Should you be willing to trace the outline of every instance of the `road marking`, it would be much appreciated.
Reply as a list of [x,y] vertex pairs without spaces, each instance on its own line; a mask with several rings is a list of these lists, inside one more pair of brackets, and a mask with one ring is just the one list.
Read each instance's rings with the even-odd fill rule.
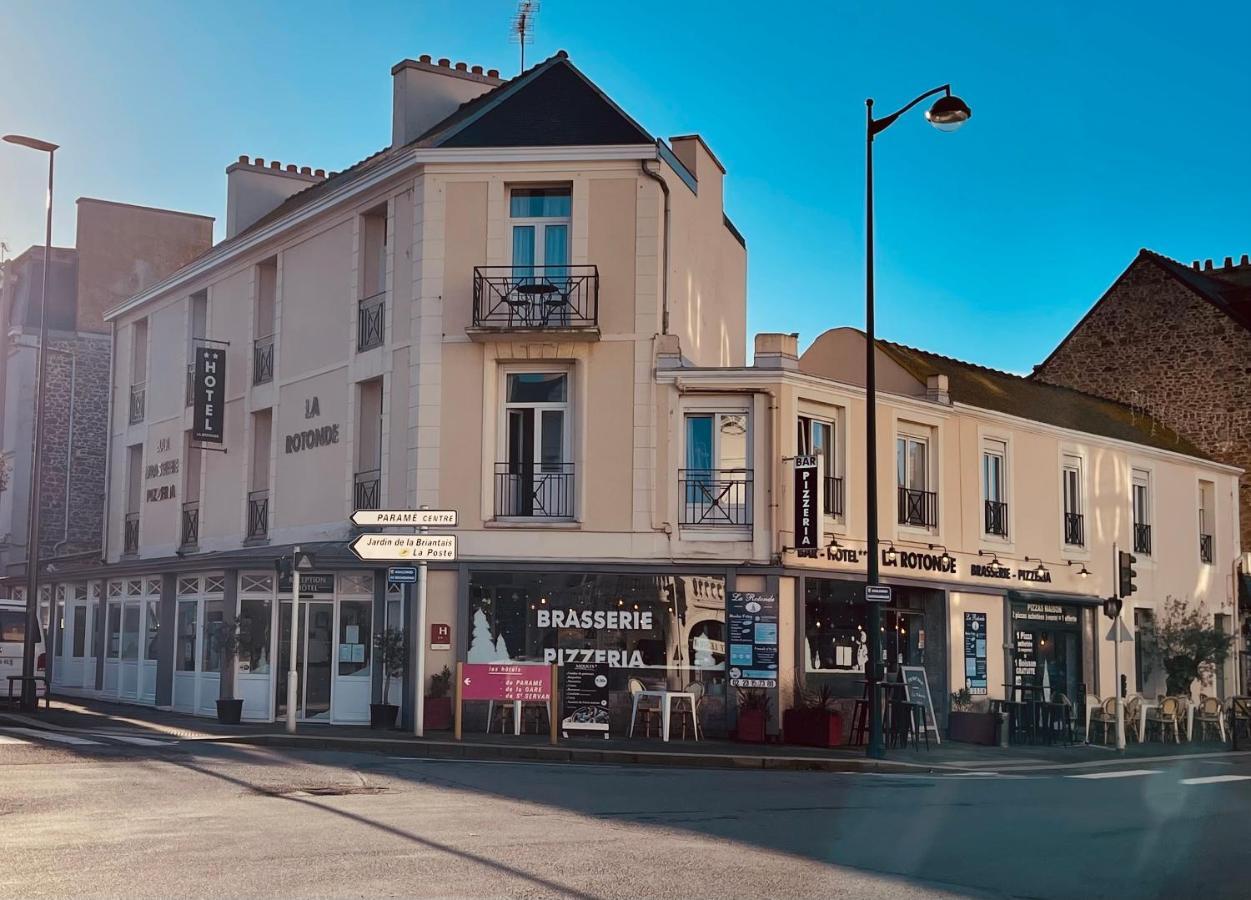
[[29,736],[37,739],[73,745],[90,745],[99,746],[100,742],[67,734],[27,728],[6,728],[7,732]]
[[1198,777],[1183,779],[1179,782],[1184,785],[1197,785],[1251,780],[1251,776],[1241,775],[1218,775],[1216,776]]
[[0,744],[19,745],[27,745],[31,742],[20,738],[14,737],[0,733]]
[[1066,776],[1064,777],[1075,779],[1102,779],[1134,777],[1158,774],[1161,770],[1121,770],[1123,771],[1099,772]]
[[93,733],[93,736],[120,741],[130,744],[141,746],[169,746],[176,742],[168,740],[157,740],[144,737],[115,734],[103,734]]

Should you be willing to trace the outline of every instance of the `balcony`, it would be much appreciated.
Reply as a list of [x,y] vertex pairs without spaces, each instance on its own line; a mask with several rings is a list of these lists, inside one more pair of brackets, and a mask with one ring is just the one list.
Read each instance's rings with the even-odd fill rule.
[[364,352],[383,345],[385,337],[385,303],[386,293],[383,291],[359,301],[357,323],[357,352]]
[[253,354],[252,381],[253,385],[267,384],[273,380],[274,355],[274,335],[254,339]]
[[493,335],[540,331],[548,339],[564,337],[574,340],[599,339],[598,306],[599,280],[597,267],[593,265],[566,266],[496,266],[476,267],[474,271],[472,327],[468,331],[471,337],[488,340]]
[[843,479],[840,477],[827,475],[824,479],[824,494],[823,498],[825,515],[841,518],[844,514],[844,492]]
[[249,492],[248,497],[247,526],[247,540],[252,541],[264,540],[268,534],[268,511],[269,499],[267,490]]
[[1199,545],[1200,549],[1200,559],[1203,564],[1211,565],[1214,559],[1213,552],[1213,536],[1210,534],[1202,534],[1201,532]]
[[180,549],[195,548],[198,544],[199,516],[199,502],[195,501],[183,502],[181,514],[181,530]]
[[498,518],[572,519],[574,514],[574,463],[530,463],[502,462],[495,465],[495,497],[494,514]]
[[897,504],[898,508],[898,524],[924,528],[933,528],[937,526],[937,492],[912,489],[898,486]]
[[185,407],[192,407],[194,404],[194,382],[195,368],[194,364],[188,364],[186,368],[185,401]]
[[679,486],[681,494],[679,525],[686,527],[707,528],[746,527],[752,525],[752,496],[753,474],[750,469],[681,469],[679,473]]
[[354,481],[354,510],[371,510],[380,508],[380,469],[372,469],[356,473]]
[[987,499],[984,503],[984,531],[988,535],[1007,537],[1007,503]]
[[1133,540],[1134,552],[1149,555],[1151,554],[1151,526],[1147,524],[1135,522],[1133,526]]
[[143,422],[145,417],[146,389],[146,383],[131,384],[129,398],[129,424],[138,424]]
[[1069,546],[1084,546],[1084,520],[1081,514],[1065,512],[1064,517],[1064,543]]
[[124,514],[124,531],[123,554],[127,556],[137,555],[139,550],[139,538],[140,516],[138,512]]

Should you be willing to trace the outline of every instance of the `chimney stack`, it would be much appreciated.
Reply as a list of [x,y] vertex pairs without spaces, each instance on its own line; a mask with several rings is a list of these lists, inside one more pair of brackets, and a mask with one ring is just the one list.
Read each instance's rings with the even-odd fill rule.
[[503,83],[495,69],[483,75],[481,66],[470,67],[461,61],[452,66],[450,59],[442,58],[435,64],[429,55],[423,55],[416,60],[406,59],[392,67],[393,85],[393,148],[406,145],[455,111],[460,105],[481,95]]
[[228,188],[226,225],[226,239],[230,238],[243,231],[276,208],[290,196],[326,178],[323,170],[312,173],[309,167],[285,166],[279,161],[267,162],[259,157],[250,161],[248,156],[244,155],[226,169]]

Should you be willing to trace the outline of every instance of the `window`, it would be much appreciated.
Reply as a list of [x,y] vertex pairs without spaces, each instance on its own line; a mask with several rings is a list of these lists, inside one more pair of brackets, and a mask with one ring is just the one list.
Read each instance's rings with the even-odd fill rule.
[[263,261],[256,268],[256,297],[254,307],[254,332],[252,382],[257,385],[273,381],[274,370],[274,343],[277,273],[277,257]]
[[207,673],[217,673],[221,671],[224,656],[222,649],[226,628],[223,601],[219,598],[207,599],[203,602],[204,610],[204,637],[202,651],[202,665],[200,671]]
[[78,605],[73,607],[72,616],[73,629],[72,658],[81,658],[85,657],[87,630],[86,624],[87,614],[87,606]]
[[749,466],[749,421],[747,412],[711,412],[707,413],[687,413],[685,423],[685,468],[680,473],[682,504],[680,524],[690,526],[745,526],[751,524],[751,502],[752,472]]
[[835,425],[831,422],[805,417],[798,417],[797,452],[801,455],[811,455],[819,458],[823,469],[823,507],[825,515],[840,517],[844,514],[843,495],[843,481],[837,467],[837,459],[835,445]]
[[1070,546],[1084,546],[1084,530],[1082,508],[1082,459],[1076,455],[1064,454],[1062,468],[1063,528],[1064,544]]
[[146,376],[148,349],[148,324],[146,318],[137,321],[132,325],[131,370],[129,404],[129,424],[141,423],[145,417],[146,393]]
[[512,244],[512,261],[515,277],[536,276],[559,277],[569,262],[569,235],[571,216],[571,194],[569,186],[549,187],[513,188],[510,195],[510,217]]
[[[16,610],[5,610],[0,612],[0,642],[23,643],[25,638],[25,612]],[[37,624],[36,629],[36,643],[42,640],[41,633]]]
[[1198,513],[1199,523],[1200,559],[1201,563],[1211,565],[1214,560],[1215,487],[1211,481],[1199,481]]
[[250,541],[267,537],[269,521],[269,494],[268,489],[272,423],[272,410],[267,409],[252,414],[252,454],[250,470],[250,490],[248,494],[248,526],[247,537]]
[[363,382],[358,385],[357,409],[358,419],[356,450],[357,457],[354,492],[354,509],[377,509],[380,505],[380,477],[381,473],[383,384],[381,378]]
[[159,599],[154,598],[146,601],[145,616],[146,630],[145,651],[144,660],[157,661],[159,650]]
[[196,347],[207,335],[208,301],[207,290],[192,295],[189,299],[188,326],[187,368],[185,398],[185,405],[189,407],[194,403],[194,352]]
[[902,434],[897,437],[898,524],[931,529],[937,525],[937,493],[929,489],[930,481],[929,437],[917,434]]
[[553,517],[567,518],[573,516],[573,465],[570,460],[569,386],[567,373],[508,373],[505,378],[504,460],[496,465],[496,516]]
[[244,597],[240,600],[239,623],[238,657],[239,671],[245,674],[268,674],[270,670],[270,641],[271,599],[267,597]]
[[64,653],[64,635],[65,625],[64,604],[61,600],[56,605],[56,624],[54,638],[54,655],[59,658],[63,657]]
[[191,600],[178,602],[176,649],[175,663],[177,671],[194,672],[196,667],[197,611],[198,601]]
[[1153,639],[1154,613],[1151,609],[1135,608],[1133,614],[1135,633],[1134,649],[1135,663],[1135,689],[1137,693],[1146,695],[1151,673],[1151,644]]
[[1131,492],[1133,537],[1134,552],[1150,556],[1152,546],[1150,498],[1150,472],[1135,468],[1132,472]]
[[339,676],[368,676],[370,671],[372,601],[341,600],[339,606],[339,651],[338,672]]
[[[868,611],[862,582],[808,577],[803,581],[804,603],[804,669],[808,672],[862,676],[869,662],[869,645],[867,631]],[[939,627],[945,610],[945,599],[940,592],[914,588],[895,587],[892,604],[882,610],[882,662],[888,671],[895,672],[900,665],[923,666],[927,664],[926,651],[927,618],[931,635]],[[841,689],[830,683],[840,696],[860,696],[861,684],[848,680]]]
[[982,486],[984,505],[984,534],[1007,538],[1008,533],[1006,483],[1007,444],[998,440],[987,440],[983,442],[982,463]]
[[358,304],[357,327],[357,350],[361,352],[381,346],[385,338],[385,306],[388,232],[387,207],[383,205],[363,215],[360,222],[361,270],[360,299]]
[[107,613],[107,643],[106,656],[110,659],[119,659],[121,650],[121,603],[109,603]]
[[121,659],[126,660],[137,660],[139,656],[139,626],[140,608],[138,604],[131,602],[125,604],[123,608],[123,622],[121,652]]

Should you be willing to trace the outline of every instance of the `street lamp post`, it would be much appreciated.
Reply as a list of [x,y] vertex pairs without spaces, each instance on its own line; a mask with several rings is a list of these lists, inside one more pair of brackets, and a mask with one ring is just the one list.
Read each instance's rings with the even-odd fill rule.
[[[928,97],[943,94],[926,113],[926,117],[938,130],[953,131],[971,116],[970,108],[950,91],[950,85],[943,85],[920,95],[899,110],[881,119],[873,119],[873,99],[866,99],[866,281],[865,370],[866,380],[866,440],[867,562],[866,585],[876,585],[879,579],[879,544],[878,521],[874,285],[873,200],[873,143],[875,136],[891,125],[902,115]],[[885,752],[882,725],[881,695],[879,687],[882,645],[880,604],[869,601],[867,626],[869,649],[868,681],[869,705],[869,737],[865,755],[871,758],[884,758]]]
[[41,480],[46,366],[47,321],[46,310],[52,237],[52,210],[54,155],[58,145],[27,136],[10,134],[3,137],[3,141],[48,153],[48,177],[46,201],[46,222],[38,332],[32,462],[30,477],[26,572],[27,577],[26,618],[23,651],[21,709],[28,712],[37,710],[37,693],[34,680],[35,670],[35,637],[38,626],[38,582],[40,515],[40,484]]

